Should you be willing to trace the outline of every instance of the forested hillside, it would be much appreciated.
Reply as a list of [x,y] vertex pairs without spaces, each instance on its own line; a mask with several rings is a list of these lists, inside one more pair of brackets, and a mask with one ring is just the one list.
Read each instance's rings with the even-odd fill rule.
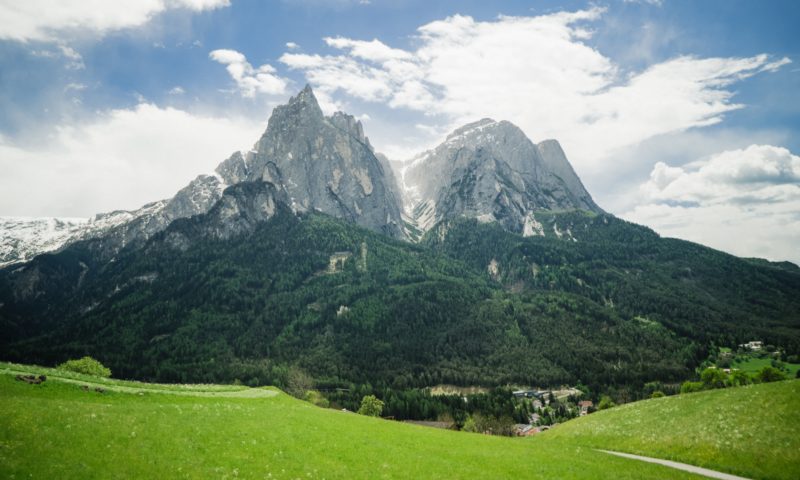
[[[758,338],[797,351],[800,326],[800,273],[790,268],[738,259],[691,243],[659,238],[652,231],[605,215],[574,213],[542,215],[545,236],[523,238],[494,225],[462,220],[439,225],[418,245],[393,239],[322,214],[296,215],[281,207],[274,216],[249,232],[223,239],[210,235],[208,214],[177,221],[139,250],[123,251],[110,264],[95,263],[90,242],[78,243],[59,253],[43,255],[24,267],[0,271],[0,314],[3,356],[8,360],[51,364],[88,353],[104,362],[117,376],[161,381],[228,382],[236,379],[252,384],[285,384],[291,367],[304,370],[322,387],[371,382],[399,389],[446,383],[465,385],[552,385],[581,382],[593,388],[684,380],[704,357],[711,342],[728,344]],[[192,241],[175,243],[177,236]]]

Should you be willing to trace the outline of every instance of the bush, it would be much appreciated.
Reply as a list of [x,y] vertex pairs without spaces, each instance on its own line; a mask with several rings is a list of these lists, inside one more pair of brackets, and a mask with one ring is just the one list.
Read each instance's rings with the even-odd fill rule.
[[665,396],[664,392],[660,391],[654,391],[650,396],[650,398],[660,398]]
[[69,360],[57,366],[57,369],[78,373],[100,377],[107,378],[111,376],[111,371],[96,360],[88,356],[82,357],[84,358]]
[[473,417],[474,416],[468,416],[463,425],[462,430],[463,431],[467,432],[478,433],[478,429],[475,421]]
[[292,366],[288,369],[286,384],[286,392],[296,398],[301,399],[305,398],[307,390],[308,391],[314,388],[314,382],[313,378],[297,366]]
[[310,403],[323,408],[329,408],[330,404],[329,400],[325,397],[317,390],[307,390],[305,396],[305,400]]
[[729,386],[742,386],[751,383],[751,380],[748,374],[743,371],[739,370],[733,370],[728,377],[727,384]]
[[756,380],[763,383],[785,380],[786,378],[785,374],[779,370],[773,367],[769,366],[764,366],[756,375]]
[[603,396],[602,396],[600,400],[597,408],[598,410],[602,410],[614,407],[616,405],[609,396],[605,395]]
[[718,388],[722,388],[726,385],[727,375],[722,369],[710,367],[703,370],[700,376],[701,380],[706,387],[711,389]]
[[367,395],[362,398],[361,405],[357,413],[363,415],[379,417],[381,414],[385,403],[373,395]]
[[682,384],[680,390],[680,394],[691,393],[701,391],[705,388],[702,382],[695,382],[687,381]]

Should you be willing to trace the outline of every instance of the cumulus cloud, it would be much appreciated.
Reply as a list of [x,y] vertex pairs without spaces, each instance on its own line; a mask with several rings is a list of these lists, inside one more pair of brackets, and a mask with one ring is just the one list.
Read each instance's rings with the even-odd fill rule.
[[663,235],[685,238],[743,256],[761,256],[775,260],[791,260],[800,264],[800,249],[797,244],[800,237],[800,158],[784,148],[768,145],[752,145],[747,148],[725,151],[680,167],[673,167],[660,162],[655,165],[648,180],[640,188],[645,202],[621,216],[632,221],[649,225]]
[[137,208],[146,203],[171,196],[199,173],[210,172],[234,151],[250,145],[258,137],[263,126],[245,120],[225,119],[194,114],[181,110],[144,103],[133,108],[107,111],[88,123],[71,123],[60,125],[46,143],[33,146],[19,145],[0,137],[0,168],[4,173],[0,178],[0,205],[4,206],[3,215],[22,216],[90,216],[101,211]]
[[327,45],[340,51],[332,55],[285,53],[279,60],[291,69],[302,71],[315,88],[332,97],[342,95],[417,111],[439,118],[435,123],[451,128],[485,116],[514,121],[533,139],[558,138],[580,171],[591,174],[593,169],[604,168],[601,161],[617,150],[655,136],[718,123],[726,112],[742,107],[732,101],[731,84],[761,72],[774,71],[790,61],[764,55],[742,58],[717,58],[677,57],[637,72],[627,72],[587,43],[592,34],[587,25],[603,16],[603,7],[574,12],[562,12],[532,17],[500,17],[492,21],[477,21],[467,16],[457,15],[418,27],[415,49],[396,49],[377,39],[367,41],[339,37],[323,39]]
[[154,16],[168,9],[182,8],[194,11],[199,11],[225,7],[230,4],[230,0],[138,0],[122,2],[99,0],[61,0],[54,2],[47,0],[0,0],[0,39],[6,39],[22,41],[52,41],[65,32],[88,32],[100,34],[125,28],[141,26],[147,22]]
[[278,76],[275,68],[268,64],[264,64],[256,68],[251,65],[243,54],[237,51],[228,49],[219,49],[208,53],[211,59],[226,66],[227,71],[235,82],[241,94],[245,97],[252,98],[258,93],[271,94],[285,94],[288,81],[284,78]]

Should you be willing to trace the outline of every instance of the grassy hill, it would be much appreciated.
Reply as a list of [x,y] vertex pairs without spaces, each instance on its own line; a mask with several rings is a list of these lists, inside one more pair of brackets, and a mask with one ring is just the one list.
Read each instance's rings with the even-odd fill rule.
[[[160,478],[381,478],[687,478],[691,475],[656,465],[616,457],[594,450],[600,448],[670,459],[755,478],[798,478],[800,474],[800,441],[798,436],[800,380],[705,392],[639,402],[600,412],[564,424],[535,438],[517,439],[439,430],[318,408],[271,388],[212,385],[163,385],[100,379],[35,367],[0,363],[0,478]],[[17,373],[46,374],[49,380],[34,386],[14,379]]]
[[[256,478],[260,479],[381,478],[690,478],[685,474],[663,467],[611,456],[570,442],[515,439],[446,431],[361,416],[351,413],[318,408],[274,390],[236,387],[154,385],[109,380],[96,385],[79,376],[56,378],[53,371],[4,364],[0,366],[0,478]],[[16,371],[50,374],[42,385],[32,385],[13,379]]]
[[636,402],[596,413],[564,424],[541,436],[540,440],[565,442],[576,447],[609,449],[682,462],[752,478],[793,479],[800,477],[800,380],[788,381],[695,393]]

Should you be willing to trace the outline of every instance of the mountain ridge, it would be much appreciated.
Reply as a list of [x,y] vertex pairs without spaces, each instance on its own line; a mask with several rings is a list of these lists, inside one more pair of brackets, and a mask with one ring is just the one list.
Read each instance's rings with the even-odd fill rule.
[[[578,178],[557,142],[549,141],[534,145],[520,129],[509,122],[486,119],[464,125],[450,134],[440,146],[419,156],[426,161],[412,163],[410,177],[416,176],[423,190],[421,197],[409,199],[407,168],[399,172],[405,188],[401,189],[389,160],[371,145],[360,121],[342,111],[324,116],[311,87],[307,86],[286,103],[275,108],[261,137],[249,151],[236,151],[218,165],[212,174],[200,174],[171,198],[149,203],[136,210],[99,214],[82,224],[38,242],[25,235],[37,221],[5,229],[4,249],[0,254],[0,267],[29,260],[39,253],[58,250],[76,241],[94,239],[95,248],[108,260],[126,248],[139,248],[151,237],[176,220],[208,212],[222,197],[225,188],[247,181],[265,181],[283,190],[293,211],[319,210],[395,237],[416,241],[437,222],[459,216],[476,217],[489,221],[499,221],[506,229],[527,235],[539,234],[534,211],[582,209],[601,212]],[[472,161],[462,159],[459,168],[454,168],[452,145],[472,150]],[[452,186],[456,183],[464,184],[470,175],[487,179],[476,189],[459,191]],[[476,137],[483,130],[499,133],[500,140],[512,146],[499,144],[490,136]],[[492,197],[491,179],[503,181]],[[543,182],[552,190],[545,195],[537,185]],[[431,158],[436,151],[444,158]],[[430,176],[437,169],[446,172]]]

